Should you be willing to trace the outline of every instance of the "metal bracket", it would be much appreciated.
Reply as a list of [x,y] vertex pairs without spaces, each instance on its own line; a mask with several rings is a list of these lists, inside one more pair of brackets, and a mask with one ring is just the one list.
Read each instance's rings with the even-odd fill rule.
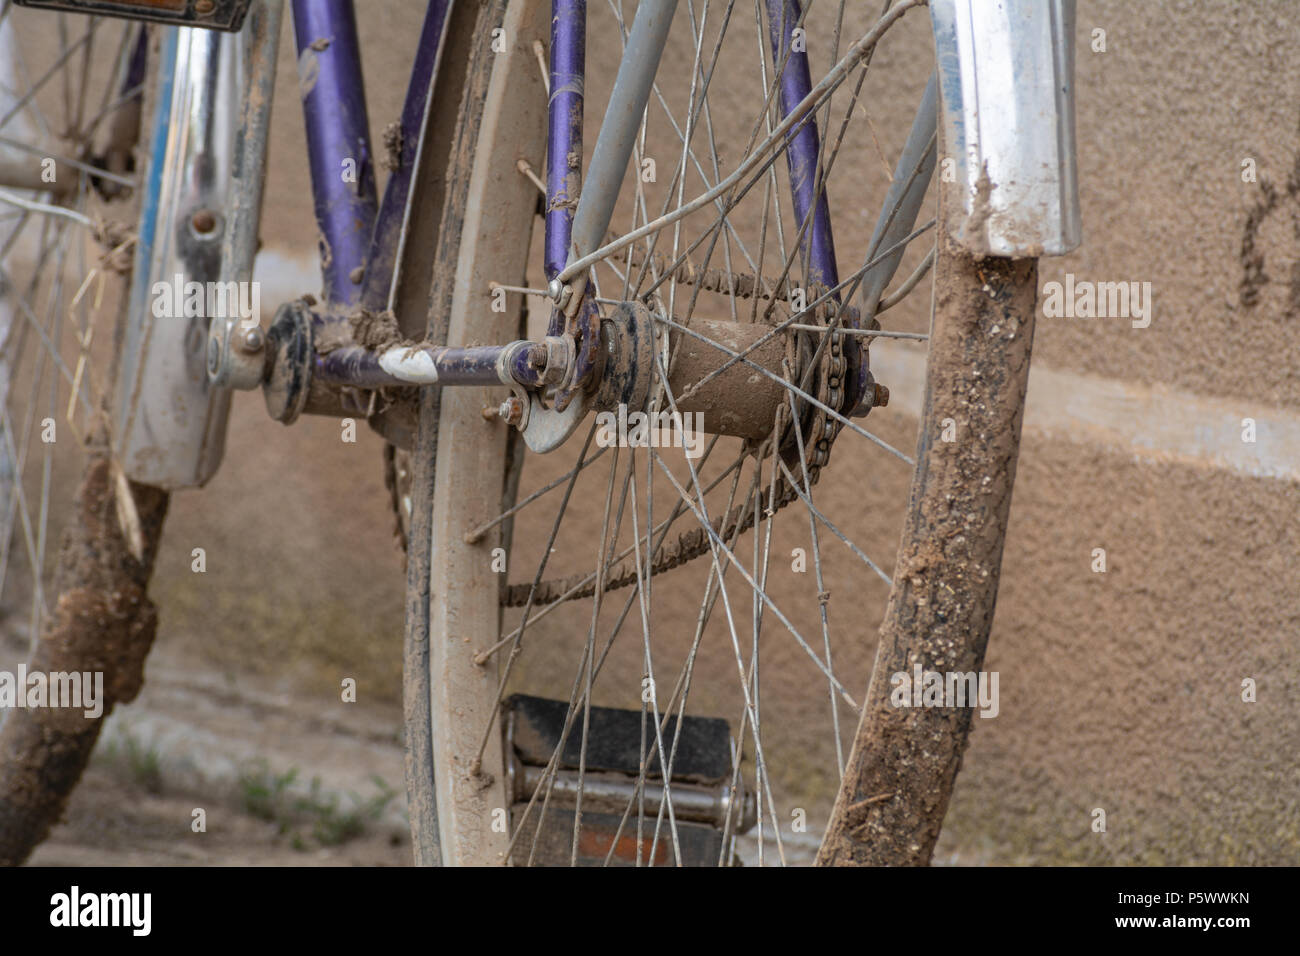
[[537,391],[529,393],[522,431],[526,446],[535,453],[547,453],[561,446],[574,432],[592,407],[594,396],[589,392],[584,391],[576,394],[563,411],[544,405]]
[[[258,239],[271,108],[276,70],[281,6],[277,0],[273,19],[255,14],[244,36],[245,84],[239,130],[236,136],[237,155],[230,173],[229,203],[222,245],[222,277],[245,282],[251,281]],[[260,385],[265,367],[264,339],[259,316],[239,323],[229,317],[212,319],[209,330],[208,372],[212,386],[250,391]]]
[[[254,174],[260,187],[261,164],[248,165],[252,136],[242,128],[251,77],[272,74],[281,10],[280,0],[259,0],[251,6],[247,29],[237,35],[189,29],[163,31],[159,62],[150,66],[160,77],[152,113],[145,117],[151,139],[142,190],[142,212],[120,368],[115,382],[113,440],[126,475],[136,481],[171,489],[202,485],[216,472],[223,450],[231,393],[209,380],[209,334],[228,320],[231,280],[247,280],[257,228],[257,195],[244,192]],[[189,301],[189,282],[220,283],[226,306],[221,317],[187,314],[176,300]],[[236,261],[225,251],[234,234],[249,236],[247,261]],[[217,300],[215,285],[207,285],[207,313]],[[165,288],[166,301],[154,290]],[[218,340],[218,356],[227,343]]]

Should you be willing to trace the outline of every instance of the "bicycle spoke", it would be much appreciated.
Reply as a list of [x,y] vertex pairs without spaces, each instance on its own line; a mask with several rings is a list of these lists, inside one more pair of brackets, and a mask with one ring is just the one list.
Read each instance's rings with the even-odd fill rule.
[[[837,239],[839,266],[826,270],[828,198],[881,148],[864,106],[876,44],[919,0],[885,2],[878,18],[840,0],[812,14],[811,1],[786,7],[795,23],[767,23],[782,7],[754,0],[754,35],[733,0],[687,0],[673,28],[677,66],[652,78],[612,228],[597,249],[567,262],[559,279],[607,310],[635,301],[657,327],[649,396],[635,411],[649,416],[640,437],[596,442],[596,427],[532,471],[464,535],[471,545],[511,527],[502,625],[476,646],[474,663],[495,667],[472,735],[478,750],[462,756],[478,772],[501,713],[521,714],[512,694],[547,694],[555,707],[540,748],[516,746],[528,783],[510,792],[508,855],[514,863],[679,865],[698,860],[698,834],[712,818],[714,863],[756,851],[759,865],[798,862],[802,842],[791,840],[789,811],[825,803],[818,781],[837,784],[849,757],[845,736],[856,724],[861,707],[849,689],[862,680],[861,607],[842,588],[865,581],[874,599],[892,584],[873,507],[866,519],[857,498],[824,486],[830,442],[852,446],[833,456],[845,475],[885,454],[914,468],[892,417],[856,418],[837,376],[877,338],[929,343],[926,331],[878,328],[877,315],[904,302],[933,271],[932,236],[910,251],[937,223],[920,223],[901,239],[902,198],[885,203],[872,242],[850,227]],[[724,410],[731,383],[754,383],[775,399],[772,428],[710,435],[700,446],[675,441],[685,407]],[[711,779],[728,811],[702,811],[690,736],[703,716],[727,716]],[[781,99],[795,51],[794,28],[825,39],[807,64],[819,68],[794,104]],[[812,721],[807,754],[817,767],[808,781],[790,770],[791,708]],[[529,274],[494,274],[490,291],[549,299],[530,264]],[[817,147],[799,149],[810,179],[793,196],[791,143],[812,125]],[[622,0],[592,6],[625,45],[630,34]],[[896,192],[924,174],[935,140],[910,169],[889,173]],[[713,321],[758,325],[738,346],[709,326]],[[749,108],[736,115],[737,64],[744,69]],[[613,726],[622,726],[617,770],[605,764]],[[533,159],[515,167],[544,193]],[[783,671],[807,690],[797,708]],[[546,50],[536,43],[526,59],[544,66]],[[639,175],[652,158],[660,159],[659,178]],[[700,370],[676,363],[685,345]],[[799,556],[782,568],[793,535]],[[896,282],[892,271],[906,258],[907,276]]]
[[86,30],[74,44],[64,47],[56,60],[36,82],[32,84],[26,94],[4,114],[0,116],[0,129],[4,128],[36,95],[53,76],[60,71],[66,61],[89,41],[100,24],[99,19],[92,19]]

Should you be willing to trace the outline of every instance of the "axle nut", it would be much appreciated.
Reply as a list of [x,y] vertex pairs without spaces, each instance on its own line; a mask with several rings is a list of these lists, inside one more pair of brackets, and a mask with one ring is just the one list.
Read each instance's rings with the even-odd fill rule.
[[498,416],[510,426],[518,426],[522,420],[524,409],[523,401],[518,396],[511,396],[502,402],[498,410]]

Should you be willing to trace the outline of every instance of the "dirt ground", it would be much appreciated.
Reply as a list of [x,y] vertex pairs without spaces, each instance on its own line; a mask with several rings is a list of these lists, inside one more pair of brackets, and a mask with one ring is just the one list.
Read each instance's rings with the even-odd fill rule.
[[[150,661],[147,688],[130,707],[120,709],[107,722],[91,764],[65,812],[64,820],[30,858],[34,865],[410,865],[409,833],[404,810],[400,712],[391,706],[357,704],[286,692],[254,673],[222,674],[171,645],[158,648]],[[6,642],[3,660],[9,670],[20,660],[14,642]],[[202,810],[202,831],[196,829],[196,810]]]
[[266,821],[232,807],[221,807],[226,812],[204,833],[191,833],[189,822],[196,801],[194,796],[150,793],[110,772],[92,765],[67,810],[68,823],[56,829],[28,861],[33,866],[341,866],[401,866],[410,864],[409,835],[400,830],[363,836],[341,846],[297,847],[275,821]]

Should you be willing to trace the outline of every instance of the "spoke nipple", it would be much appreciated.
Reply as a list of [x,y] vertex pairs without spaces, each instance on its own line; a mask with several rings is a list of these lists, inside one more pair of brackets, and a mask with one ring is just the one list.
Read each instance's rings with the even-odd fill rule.
[[883,407],[888,405],[890,393],[888,388],[882,384],[876,383],[874,387],[873,405],[877,407]]

